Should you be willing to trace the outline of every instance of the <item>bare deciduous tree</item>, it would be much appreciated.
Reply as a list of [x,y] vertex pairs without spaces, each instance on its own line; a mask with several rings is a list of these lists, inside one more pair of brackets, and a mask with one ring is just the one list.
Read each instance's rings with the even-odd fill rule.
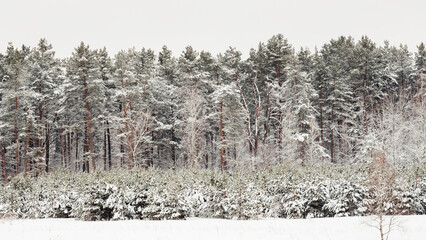
[[181,140],[181,147],[184,159],[186,159],[188,164],[193,167],[197,166],[200,164],[203,154],[204,141],[202,141],[204,134],[206,122],[205,115],[205,111],[204,106],[205,102],[202,96],[198,94],[197,88],[191,88],[186,90],[185,95],[185,101],[180,112],[183,120],[180,124]]
[[392,231],[396,224],[396,213],[393,206],[395,202],[395,196],[393,193],[395,186],[396,172],[392,165],[386,161],[385,153],[382,151],[378,151],[374,153],[373,160],[370,164],[369,168],[368,177],[369,184],[371,188],[370,193],[373,200],[370,204],[370,212],[376,215],[374,227],[378,229],[380,233],[381,240],[388,240],[390,232]]

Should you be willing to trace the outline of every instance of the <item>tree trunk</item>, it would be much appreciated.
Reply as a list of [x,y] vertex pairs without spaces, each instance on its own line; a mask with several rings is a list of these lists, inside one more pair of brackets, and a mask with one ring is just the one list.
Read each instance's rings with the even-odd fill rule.
[[123,167],[124,163],[124,145],[122,144],[120,144],[120,150],[121,156],[120,163],[120,167]]
[[60,144],[61,156],[62,167],[65,167],[66,168],[65,156],[64,145],[63,133],[63,129],[61,127],[59,130],[59,140]]
[[30,133],[27,133],[26,137],[25,138],[24,155],[24,177],[28,176],[27,175],[27,172],[28,158],[27,154],[28,146],[30,138]]
[[[90,105],[89,107],[88,92],[86,78],[86,76],[83,77],[84,83],[84,89],[86,105],[87,115],[87,122],[89,139],[90,149],[92,163],[93,171],[97,170],[96,169],[94,151],[94,146],[92,132],[91,120]],[[89,166],[86,166],[88,170],[89,170]]]
[[[14,126],[15,142],[16,146],[15,147],[15,159],[16,163],[15,170],[15,175],[19,174],[18,173],[19,163],[19,148],[18,131],[17,120],[18,102],[18,98],[19,97],[15,96],[15,103],[14,120]],[[16,86],[15,88],[15,94],[17,91]]]
[[367,84],[368,79],[367,76],[367,62],[365,62],[364,69],[365,67],[364,77],[363,88],[364,86],[363,96],[364,114],[364,124],[365,134],[367,135],[368,130],[367,127],[367,104],[366,100]]
[[[39,123],[40,129],[37,143],[38,145],[38,159],[41,159],[42,155],[42,149],[43,145],[42,140],[43,132],[42,125],[43,127],[42,120],[43,112],[42,108],[42,104],[40,102],[38,107],[39,109]],[[41,95],[41,90],[39,87],[39,92]]]
[[223,129],[223,102],[221,102],[220,105],[220,139],[221,145],[220,149],[221,159],[221,168],[223,172],[225,169],[224,151],[223,144],[224,144]]
[[46,134],[45,151],[45,162],[46,164],[45,169],[46,173],[49,172],[49,165],[50,149],[50,138],[49,140],[50,132],[49,126],[50,125],[46,124]]
[[[280,87],[282,86],[281,79],[281,70],[280,66],[281,62],[280,61],[276,63],[276,71],[279,88]],[[280,124],[279,129],[279,147],[282,148],[282,139],[283,125],[284,124]],[[282,111],[280,107],[279,112],[279,122],[281,123],[282,121],[283,116],[282,115]],[[281,108],[282,102],[282,101],[280,98],[279,102]]]
[[343,143],[341,133],[342,133],[343,123],[342,119],[340,119],[339,118],[338,123],[340,134],[338,134],[339,148],[339,159],[342,159],[343,153],[342,155],[343,151]]
[[175,136],[174,127],[172,127],[171,131],[171,135],[173,143],[171,147],[171,157],[174,164],[175,167],[176,165],[176,154],[175,143],[174,145],[176,138],[175,140]]
[[136,156],[134,156],[135,150],[135,143],[136,145],[134,138],[134,117],[132,103],[133,98],[131,95],[129,98],[129,102],[130,120],[131,124],[130,125],[130,134],[129,139],[131,150],[131,156],[129,165],[129,169],[131,169],[133,167],[135,159]]
[[334,160],[334,135],[333,130],[334,114],[334,104],[332,104],[331,119],[331,133],[330,137],[331,141],[330,151],[331,157],[331,161],[332,163],[336,162]]
[[108,160],[109,170],[113,169],[112,168],[112,164],[111,149],[111,137],[109,125],[109,123],[107,120],[107,135],[108,151]]
[[80,160],[78,154],[78,133],[76,130],[75,135],[75,169],[76,171],[80,169]]
[[319,100],[320,116],[320,134],[321,144],[323,148],[324,146],[324,136],[323,131],[324,133],[323,128],[323,116],[322,99],[322,85],[319,90]]
[[208,147],[209,146],[208,143],[209,139],[208,134],[207,132],[205,135],[205,168],[208,169],[209,160],[209,156]]
[[238,82],[238,77],[236,80],[236,84],[240,91],[240,95],[242,100],[242,104],[247,113],[247,120],[246,118],[247,124],[247,134],[249,150],[250,156],[252,156],[253,151],[253,147],[251,129],[251,123],[250,112],[247,105],[243,92]]
[[71,149],[72,141],[71,134],[71,130],[69,130],[67,134],[67,143],[68,149],[67,147],[68,155],[68,165],[70,170],[72,170],[71,159]]
[[88,173],[90,173],[89,164],[88,155],[87,157],[88,149],[88,139],[87,141],[88,135],[87,137],[88,133],[87,125],[86,123],[84,130],[83,150],[83,157],[84,161],[83,166],[83,172],[86,171]]
[[106,135],[106,129],[104,130],[103,143],[103,155],[104,167],[104,171],[107,171],[107,156],[106,137],[107,133]]
[[259,121],[260,111],[260,97],[258,101],[257,95],[259,98],[260,96],[257,85],[256,84],[254,80],[254,78],[252,78],[252,86],[253,94],[255,109],[255,120],[254,143],[254,156],[257,157],[258,147],[259,129],[258,125]]
[[[3,178],[5,186],[7,183],[7,176],[6,163],[5,152],[5,148],[3,147],[1,147],[1,158],[2,162],[1,162]],[[2,145],[1,143],[0,145]]]
[[[124,115],[125,120],[126,136],[127,143],[128,147],[128,169],[130,170],[132,166],[132,151],[130,139],[129,132],[129,127],[127,118],[126,101],[124,94],[122,96],[122,107]],[[125,86],[124,83],[123,74],[121,74],[121,80],[122,88],[124,91]],[[124,150],[123,151],[124,153]]]
[[268,137],[270,129],[269,128],[269,122],[270,118],[269,114],[270,106],[271,103],[270,102],[269,94],[267,91],[266,96],[266,98],[267,102],[265,112],[265,118],[266,120],[264,124],[265,134],[264,132],[263,144],[265,144],[266,140]]

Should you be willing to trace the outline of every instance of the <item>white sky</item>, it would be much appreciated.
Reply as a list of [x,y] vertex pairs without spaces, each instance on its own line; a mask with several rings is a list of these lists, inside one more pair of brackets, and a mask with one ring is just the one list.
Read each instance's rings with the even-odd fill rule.
[[179,56],[185,46],[192,45],[197,51],[206,50],[216,54],[224,51],[230,46],[234,46],[246,56],[250,48],[256,48],[260,41],[266,42],[273,34],[282,33],[295,48],[321,46],[332,38],[342,35],[352,35],[357,41],[362,35],[366,35],[381,45],[386,38],[394,45],[407,44],[412,52],[419,43],[426,40],[426,0],[267,0],[151,0],[0,0],[0,51],[4,52],[8,42],[12,42],[17,46],[23,44],[35,46],[40,38],[45,37],[53,45],[57,57],[68,57],[81,40],[95,48],[106,46],[112,56],[120,49],[126,49],[134,46],[138,49],[151,48],[157,53],[164,44],[170,48],[175,56]]

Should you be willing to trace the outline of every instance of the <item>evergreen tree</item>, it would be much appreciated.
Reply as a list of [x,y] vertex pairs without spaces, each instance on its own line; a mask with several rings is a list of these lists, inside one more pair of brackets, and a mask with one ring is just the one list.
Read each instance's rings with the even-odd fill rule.
[[215,164],[214,160],[217,155],[217,147],[215,143],[218,142],[217,135],[218,137],[217,131],[218,133],[215,117],[210,117],[215,115],[215,105],[214,101],[211,97],[214,91],[215,87],[219,80],[219,67],[217,59],[212,57],[211,52],[201,51],[198,59],[197,60],[197,67],[199,71],[199,77],[200,75],[199,84],[197,88],[199,96],[203,99],[204,109],[203,109],[206,117],[204,120],[204,130],[205,134],[204,139],[205,144],[204,145],[204,164],[206,168]]
[[417,47],[418,51],[417,52],[415,55],[415,63],[417,70],[424,69],[426,68],[426,48],[423,42],[418,46]]
[[319,125],[320,133],[320,140],[321,146],[325,147],[325,139],[327,138],[324,134],[324,130],[325,114],[324,110],[326,99],[326,88],[325,90],[326,84],[326,67],[325,63],[317,50],[316,51],[313,57],[313,73],[312,84],[315,90],[317,91],[318,95],[317,101],[314,102],[314,106],[316,107],[316,111],[319,113],[317,117]]
[[368,131],[367,126],[368,113],[373,111],[378,102],[382,100],[385,94],[383,93],[381,80],[377,62],[378,60],[378,52],[374,43],[367,37],[364,35],[355,47],[354,56],[355,65],[352,74],[356,95],[361,98],[362,105],[361,112],[365,135]]
[[[287,156],[293,156],[304,165],[306,159],[312,159],[312,156],[307,157],[308,147],[318,148],[318,150],[311,149],[311,154],[316,153],[318,159],[322,158],[321,154],[323,151],[319,145],[315,142],[316,136],[314,131],[316,128],[315,118],[316,118],[315,110],[311,102],[311,99],[316,99],[318,95],[311,84],[311,75],[309,71],[309,64],[308,53],[302,50],[298,55],[293,57],[287,69],[288,79],[284,82],[282,95],[285,95],[285,100],[282,106],[282,112],[291,115],[282,118],[287,120],[287,121],[282,120],[283,128],[290,126],[293,127],[294,134],[290,136],[282,136],[282,139],[291,146],[297,146],[297,149],[292,149],[285,146],[283,148],[290,152],[282,153]],[[296,144],[288,143],[295,140]],[[293,121],[293,123],[286,122],[288,121]]]
[[324,45],[321,52],[325,68],[325,112],[327,115],[326,122],[328,131],[326,135],[331,136],[326,140],[330,151],[331,162],[343,161],[346,157],[350,157],[355,146],[354,140],[359,131],[356,127],[356,121],[357,113],[355,110],[359,108],[357,105],[357,100],[354,96],[354,84],[350,81],[351,77],[350,74],[353,67],[351,64],[351,59],[354,49],[354,43],[351,37],[347,38],[342,36],[335,40],[331,40],[330,43]]
[[394,69],[396,77],[395,79],[398,84],[397,99],[402,98],[407,98],[411,97],[414,93],[415,77],[414,79],[415,74],[412,55],[409,51],[407,45],[400,45],[399,48],[392,48],[393,57]]
[[[83,150],[84,154],[83,156],[84,160],[83,170],[89,172],[89,158],[91,161],[92,170],[96,171],[96,160],[94,136],[98,127],[97,122],[101,112],[100,108],[104,99],[105,87],[100,74],[99,68],[96,63],[95,52],[89,49],[89,46],[82,43],[77,47],[68,61],[67,70],[67,77],[70,79],[66,86],[66,94],[72,99],[71,105],[69,110],[74,111],[81,114],[79,119],[76,119],[76,124],[84,124]],[[59,132],[60,137],[65,133]]]
[[9,161],[9,166],[13,168],[13,173],[18,174],[21,161],[21,154],[20,150],[22,141],[21,132],[25,125],[23,114],[21,98],[22,94],[23,80],[25,78],[26,74],[24,67],[26,58],[26,51],[24,46],[22,50],[17,49],[9,42],[6,53],[3,58],[3,69],[4,73],[2,81],[1,92],[1,103],[2,113],[1,117],[3,125],[2,132],[3,139],[2,140],[5,148],[5,159],[14,159]]
[[[25,100],[27,115],[27,131],[25,145],[25,159],[28,154],[32,165],[31,166],[35,168],[40,172],[44,167],[47,172],[49,170],[50,144],[50,137],[56,111],[59,110],[58,105],[54,104],[58,101],[58,91],[60,78],[63,74],[58,61],[55,57],[52,45],[47,43],[46,39],[40,39],[37,48],[32,49],[29,55],[27,63],[25,67],[28,74],[25,80]],[[33,152],[27,154],[27,147],[29,152]]]
[[177,148],[179,141],[176,135],[176,129],[175,129],[177,118],[178,107],[181,102],[179,98],[178,87],[180,84],[178,77],[179,73],[176,59],[172,57],[172,52],[164,45],[158,57],[159,67],[157,77],[150,83],[151,95],[150,95],[153,108],[153,116],[157,125],[157,126],[154,130],[154,138],[153,140],[156,146],[159,159],[169,166],[177,167]]
[[[285,70],[290,60],[293,53],[292,47],[284,37],[280,34],[278,34],[269,39],[266,46],[266,53],[267,63],[266,67],[268,83],[268,87],[274,89],[278,89],[282,87],[282,84],[287,78]],[[282,120],[282,112],[280,107],[283,103],[283,99],[272,99],[268,92],[266,99],[267,105],[265,115],[267,119],[267,124],[265,128],[265,137],[269,136],[269,132],[271,128],[275,131],[273,134],[274,138],[279,140],[275,144],[282,146],[282,127],[280,123]],[[275,98],[281,98],[282,96],[275,94],[274,95]],[[274,122],[270,119],[275,119],[278,120]]]
[[[223,56],[219,56],[219,61],[221,65],[221,70],[219,76],[219,82],[215,91],[212,96],[216,104],[219,117],[219,128],[220,144],[219,144],[221,160],[221,167],[224,171],[231,162],[235,166],[243,163],[237,161],[240,154],[245,152],[240,150],[243,148],[246,137],[241,137],[246,135],[243,126],[247,126],[250,122],[247,122],[248,113],[244,105],[244,100],[239,83],[242,74],[240,69],[241,53],[234,48],[230,47]],[[229,160],[225,159],[229,156]]]
[[415,88],[417,91],[416,98],[419,99],[422,104],[425,92],[426,76],[426,49],[424,44],[423,42],[417,47],[418,49],[416,56],[415,54],[416,59],[415,63],[417,71],[416,78],[416,84]]
[[102,104],[101,111],[99,115],[99,121],[102,125],[102,132],[101,136],[103,139],[103,147],[102,145],[103,153],[103,170],[111,170],[112,166],[112,146],[111,125],[114,121],[114,116],[118,113],[115,98],[115,92],[116,86],[113,77],[113,69],[112,62],[105,47],[95,52],[95,58],[102,82],[105,87],[104,93],[104,97],[103,101],[98,104]]

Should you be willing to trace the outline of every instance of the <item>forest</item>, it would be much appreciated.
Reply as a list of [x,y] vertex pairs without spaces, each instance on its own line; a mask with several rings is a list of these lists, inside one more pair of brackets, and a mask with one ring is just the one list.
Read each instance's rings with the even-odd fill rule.
[[15,47],[11,42],[4,53],[0,54],[0,132],[1,178],[6,185],[15,175],[36,176],[55,171],[84,172],[107,171],[120,168],[132,170],[148,168],[170,170],[194,168],[225,171],[244,170],[256,171],[290,161],[301,166],[317,163],[330,163],[334,165],[349,165],[381,158],[394,164],[425,163],[426,155],[425,113],[426,49],[423,43],[418,44],[416,53],[409,52],[407,45],[391,46],[387,41],[380,46],[365,36],[358,40],[343,36],[331,40],[320,48],[313,51],[305,48],[295,49],[282,34],[277,34],[249,51],[248,59],[242,59],[242,53],[233,47],[215,56],[206,51],[198,51],[188,46],[176,57],[165,45],[158,54],[149,48],[122,50],[114,56],[109,55],[107,49],[92,49],[82,41],[69,58],[57,59],[52,45],[42,38],[36,47]]

